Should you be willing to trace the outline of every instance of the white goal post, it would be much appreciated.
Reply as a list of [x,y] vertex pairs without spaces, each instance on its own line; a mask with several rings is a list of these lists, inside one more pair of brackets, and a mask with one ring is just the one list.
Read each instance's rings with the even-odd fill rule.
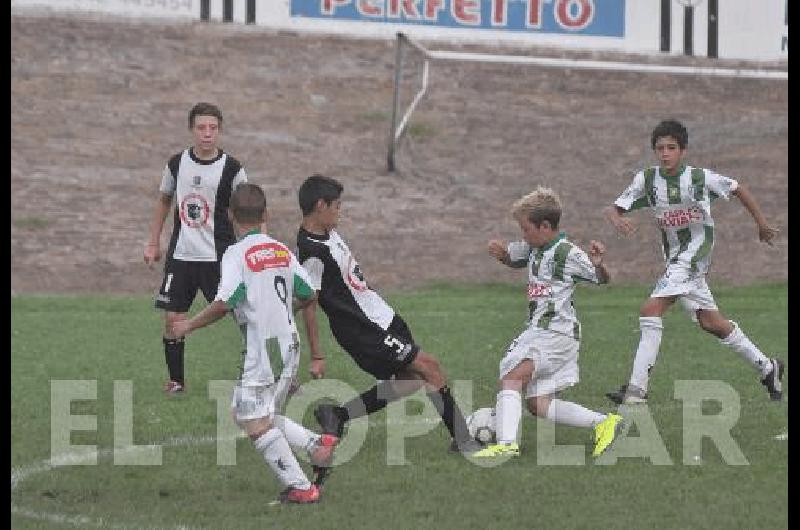
[[[528,56],[429,50],[403,33],[398,32],[396,36],[393,100],[391,119],[391,128],[388,145],[387,165],[390,172],[395,170],[395,154],[398,143],[405,132],[412,114],[428,90],[429,65],[432,60],[449,60],[471,62],[536,65],[547,68],[561,68],[653,73],[665,73],[681,75],[766,79],[773,80],[788,80],[787,70],[703,67],[691,66],[646,64],[623,62]],[[423,60],[419,87],[407,107],[401,108],[401,84],[405,55],[407,48],[412,48],[421,54]]]

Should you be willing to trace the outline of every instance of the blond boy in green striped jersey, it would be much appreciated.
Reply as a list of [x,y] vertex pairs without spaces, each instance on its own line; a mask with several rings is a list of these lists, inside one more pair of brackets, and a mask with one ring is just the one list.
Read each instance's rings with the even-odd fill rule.
[[561,424],[594,429],[594,456],[602,455],[621,432],[623,425],[620,415],[595,412],[576,403],[561,399],[559,392],[579,382],[578,362],[580,338],[580,324],[572,302],[575,286],[580,282],[600,284],[608,283],[608,273],[603,262],[605,247],[600,241],[591,241],[588,254],[568,240],[558,228],[562,209],[560,200],[553,190],[541,186],[513,204],[512,213],[521,228],[523,240],[507,244],[496,239],[489,242],[489,254],[511,268],[528,268],[527,296],[529,305],[528,326],[509,346],[499,365],[499,389],[496,402],[497,444],[490,445],[473,456],[477,458],[519,456],[518,431],[522,410],[522,394],[524,390],[527,408],[533,414]]

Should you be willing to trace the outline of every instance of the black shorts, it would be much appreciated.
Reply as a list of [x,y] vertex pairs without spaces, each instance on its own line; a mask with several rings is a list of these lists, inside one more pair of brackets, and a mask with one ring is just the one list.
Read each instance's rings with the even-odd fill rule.
[[212,302],[216,295],[220,278],[220,264],[216,262],[193,262],[168,259],[164,269],[164,278],[155,300],[155,307],[169,311],[183,313],[188,312],[196,296],[199,288],[208,302]]
[[373,375],[376,379],[383,380],[389,379],[398,372],[408,366],[416,357],[420,349],[414,342],[411,332],[405,321],[396,313],[387,331],[370,321],[351,322],[343,325],[332,325],[332,331],[339,345],[349,354],[362,370]]

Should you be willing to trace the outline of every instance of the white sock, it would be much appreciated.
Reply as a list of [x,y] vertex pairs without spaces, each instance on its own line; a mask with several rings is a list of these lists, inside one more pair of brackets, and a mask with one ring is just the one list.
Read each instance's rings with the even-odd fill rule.
[[287,441],[291,447],[297,450],[308,450],[320,439],[318,435],[287,417],[279,415],[275,415],[273,421],[275,427],[282,431]]
[[719,340],[722,344],[729,347],[738,353],[756,369],[760,372],[763,379],[771,370],[771,364],[769,360],[750,340],[741,330],[736,322],[730,321],[734,328],[732,332],[726,337]]
[[629,384],[635,386],[646,392],[649,384],[649,371],[654,365],[659,352],[663,326],[661,317],[640,317],[641,339],[635,357]]
[[261,453],[265,460],[277,477],[280,483],[285,487],[291,487],[304,490],[310,488],[311,484],[307,478],[292,452],[286,439],[281,430],[275,428],[271,428],[253,443],[256,449]]
[[591,428],[606,419],[606,415],[595,412],[573,402],[557,399],[552,399],[548,408],[546,415],[547,419],[557,423],[578,427]]
[[497,394],[496,413],[496,433],[498,443],[509,444],[517,442],[517,436],[519,423],[521,419],[522,405],[520,392],[512,390],[502,390]]

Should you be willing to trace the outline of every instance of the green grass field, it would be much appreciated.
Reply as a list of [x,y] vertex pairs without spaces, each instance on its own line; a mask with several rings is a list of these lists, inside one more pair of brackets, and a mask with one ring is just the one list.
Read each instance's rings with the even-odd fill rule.
[[[281,488],[247,439],[236,440],[236,465],[217,465],[217,403],[209,397],[208,381],[234,379],[239,364],[239,334],[229,319],[198,332],[187,340],[187,394],[169,399],[161,391],[166,372],[160,339],[161,317],[147,297],[61,297],[27,296],[12,298],[11,523],[13,528],[410,528],[785,528],[788,523],[788,391],[782,403],[770,402],[755,373],[737,355],[697,328],[679,308],[667,314],[659,362],[653,374],[648,407],[672,465],[656,465],[645,457],[620,457],[614,465],[600,465],[587,456],[583,465],[547,465],[537,449],[537,423],[523,411],[520,457],[493,468],[483,468],[447,451],[449,438],[443,425],[406,441],[404,466],[387,447],[387,411],[369,417],[366,440],[354,457],[337,468],[327,483],[321,504],[310,506],[269,506]],[[472,408],[494,405],[498,363],[508,343],[523,329],[525,303],[522,287],[437,285],[420,291],[391,293],[387,297],[408,322],[418,343],[439,357],[449,377],[472,389]],[[638,336],[638,307],[649,292],[647,287],[579,287],[575,303],[583,325],[580,384],[566,392],[565,397],[600,411],[614,410],[603,394],[626,381]],[[700,455],[683,455],[685,402],[675,397],[675,380],[720,380],[734,390],[742,410],[729,434],[749,463],[731,466],[711,439],[704,439]],[[714,288],[718,304],[766,353],[788,359],[788,292],[785,284]],[[55,380],[96,380],[97,399],[73,401],[70,414],[96,415],[96,430],[73,430],[72,445],[97,445],[98,465],[51,466],[51,410],[65,407],[63,402],[51,404],[51,382]],[[162,465],[115,465],[111,455],[115,440],[114,381],[131,381],[133,443],[162,445]],[[327,378],[343,380],[358,392],[373,384],[336,345],[324,325],[322,337],[329,357]],[[588,431],[561,426],[554,430],[558,446],[579,445],[589,452]],[[413,398],[404,404],[413,429],[423,402]],[[716,402],[705,402],[701,412],[712,417],[722,410]],[[308,381],[305,349],[300,378]],[[309,408],[302,421],[316,428]],[[119,418],[125,410],[123,400],[116,404]]]

